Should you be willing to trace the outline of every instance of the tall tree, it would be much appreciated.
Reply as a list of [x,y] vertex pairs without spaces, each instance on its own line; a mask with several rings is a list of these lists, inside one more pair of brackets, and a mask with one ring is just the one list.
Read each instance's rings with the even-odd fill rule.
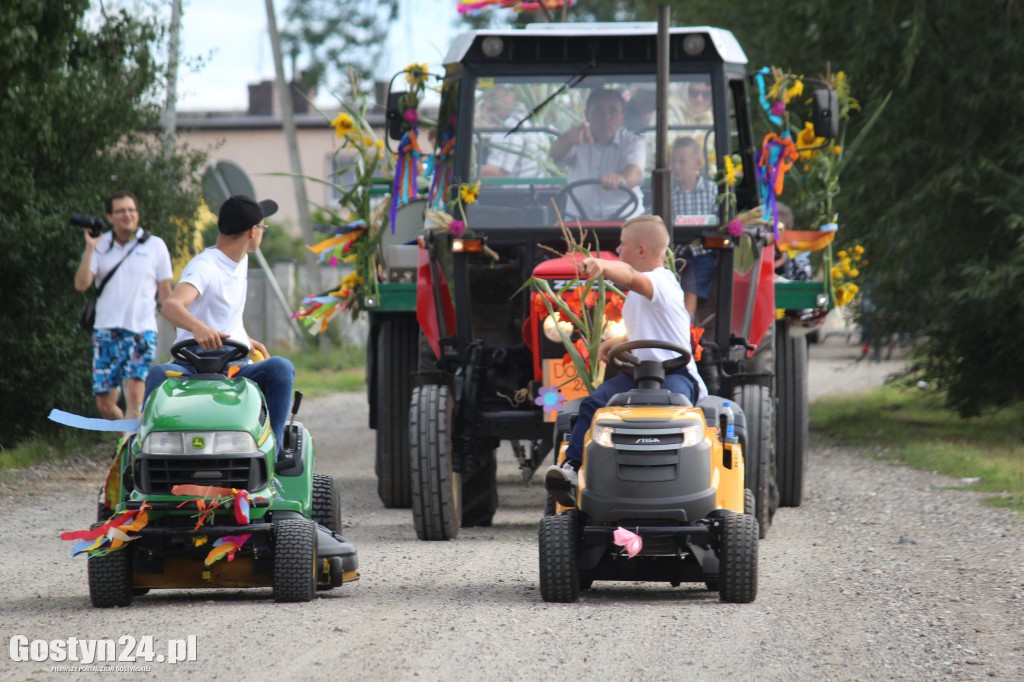
[[281,33],[284,50],[291,57],[293,68],[302,71],[291,75],[308,91],[326,85],[341,94],[348,85],[347,70],[351,68],[360,74],[362,82],[372,84],[373,70],[383,53],[390,24],[397,18],[398,0],[380,0],[370,3],[353,0],[290,0],[285,11],[285,28]]
[[202,159],[197,153],[180,152],[165,157],[154,133],[159,114],[160,65],[152,58],[161,35],[156,26],[121,13],[101,17],[99,29],[88,30],[83,23],[89,0],[54,0],[46,2],[5,3],[0,11],[0,84],[0,187],[0,258],[0,357],[4,357],[0,381],[0,446],[9,446],[22,437],[46,428],[45,418],[51,408],[90,411],[90,342],[75,325],[84,300],[71,285],[83,246],[81,228],[70,228],[67,217],[74,211],[103,215],[103,197],[117,189],[128,188],[138,196],[144,224],[174,246],[178,223],[194,214],[199,192],[191,180]]

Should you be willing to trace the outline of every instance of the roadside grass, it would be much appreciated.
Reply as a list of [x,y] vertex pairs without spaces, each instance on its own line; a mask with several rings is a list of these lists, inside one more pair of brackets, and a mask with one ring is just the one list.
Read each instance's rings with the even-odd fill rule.
[[1024,517],[1024,405],[1011,406],[973,418],[963,419],[943,406],[942,394],[891,384],[876,392],[827,398],[814,402],[810,407],[810,429],[828,443],[865,447],[878,458],[897,461],[919,469],[932,471],[961,480],[963,484],[953,488],[991,493],[985,502],[993,506],[1009,508]]
[[27,468],[44,462],[62,459],[72,453],[95,452],[103,448],[113,454],[112,439],[116,440],[116,434],[91,432],[64,427],[49,433],[30,438],[9,449],[0,449],[0,482],[8,480],[8,470]]
[[296,370],[295,388],[303,392],[304,397],[319,397],[338,392],[364,392],[366,385],[365,373],[366,353],[364,347],[352,345],[343,345],[334,348],[325,353],[315,349],[307,351],[297,350],[279,353],[292,361]]

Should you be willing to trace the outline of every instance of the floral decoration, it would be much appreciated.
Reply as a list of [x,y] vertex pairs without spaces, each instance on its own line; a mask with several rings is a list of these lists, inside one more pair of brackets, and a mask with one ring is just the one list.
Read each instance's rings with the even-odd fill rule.
[[584,279],[581,272],[582,259],[600,251],[596,239],[590,245],[590,234],[580,227],[577,239],[558,219],[567,248],[565,254],[540,245],[555,255],[568,258],[574,267],[574,275],[555,291],[548,280],[532,276],[523,286],[533,288],[531,311],[543,325],[550,326],[558,335],[566,351],[562,364],[572,365],[587,391],[592,393],[600,380],[601,364],[590,360],[597,357],[602,340],[623,335],[625,331],[622,322],[622,307],[625,297],[617,287],[602,276]]
[[846,250],[840,250],[836,255],[838,260],[831,267],[830,275],[835,294],[836,306],[845,306],[851,303],[859,291],[859,286],[853,281],[861,275],[860,269],[869,263],[864,257],[865,250],[860,244],[856,244]]
[[534,403],[543,408],[544,413],[554,413],[559,411],[565,402],[565,397],[561,392],[557,386],[552,387],[543,387],[539,389],[537,398],[535,398]]

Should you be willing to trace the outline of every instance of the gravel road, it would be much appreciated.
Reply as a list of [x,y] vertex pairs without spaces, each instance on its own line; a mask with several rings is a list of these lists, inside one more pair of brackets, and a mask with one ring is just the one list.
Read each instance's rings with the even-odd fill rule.
[[[1024,679],[1024,524],[1007,512],[982,506],[979,494],[956,490],[957,481],[876,461],[884,442],[866,451],[810,445],[808,493],[801,508],[780,510],[768,537],[761,542],[758,601],[747,605],[725,604],[697,585],[598,583],[574,605],[545,604],[538,595],[536,530],[544,495],[540,484],[521,485],[511,454],[500,457],[500,507],[491,529],[463,529],[457,541],[427,544],[416,540],[409,510],[385,510],[376,498],[372,433],[367,428],[364,396],[343,394],[305,402],[300,417],[318,440],[319,470],[336,476],[345,497],[345,533],[359,549],[362,579],[304,604],[276,605],[267,590],[152,592],[127,609],[97,610],[89,606],[85,561],[69,559],[58,532],[87,527],[105,464],[93,455],[23,471],[0,488],[0,576],[3,643],[20,634],[31,641],[152,636],[157,654],[172,640],[197,637],[195,662],[126,664],[150,668],[131,677],[160,679],[531,680],[554,677],[590,680],[849,680]],[[875,387],[901,363],[856,363],[857,349],[835,340],[812,347],[811,396]],[[9,650],[0,659],[0,679],[69,679],[50,662],[14,661]]]

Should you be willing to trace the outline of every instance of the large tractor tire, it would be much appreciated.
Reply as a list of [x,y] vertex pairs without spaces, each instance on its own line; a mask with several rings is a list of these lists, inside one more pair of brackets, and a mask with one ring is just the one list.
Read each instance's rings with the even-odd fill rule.
[[483,462],[479,469],[471,473],[461,473],[462,482],[461,495],[462,510],[461,523],[462,527],[469,527],[473,526],[488,527],[492,525],[494,515],[498,507],[497,474],[496,452],[492,448],[483,452],[482,456]]
[[755,503],[755,516],[759,525],[761,538],[766,536],[776,505],[777,491],[773,476],[774,441],[773,426],[773,402],[769,387],[756,384],[745,384],[737,387],[733,398],[744,412],[746,427],[738,431],[745,463],[745,487],[753,491]]
[[410,398],[413,387],[413,373],[417,367],[419,330],[415,319],[397,318],[382,321],[377,338],[375,382],[376,410],[376,456],[375,467],[378,480],[378,496],[386,508],[408,508],[411,503],[409,475],[409,433],[408,426]]
[[89,558],[87,565],[88,583],[91,602],[96,608],[126,607],[131,605],[135,591],[133,587],[132,548],[130,544],[122,548],[104,555]]
[[272,583],[274,601],[279,602],[309,602],[316,596],[316,525],[314,521],[301,518],[290,518],[279,521],[274,528],[274,557]]
[[454,406],[447,385],[426,385],[413,389],[409,417],[411,505],[416,533],[419,539],[430,541],[454,539],[458,534],[462,514],[461,495],[461,476],[452,470],[452,425]]
[[312,485],[312,518],[318,524],[340,534],[342,530],[340,492],[331,476],[322,474],[314,474]]
[[718,588],[721,602],[750,603],[756,598],[758,582],[758,544],[759,534],[757,521],[752,516],[745,514],[736,514],[725,518],[723,522],[721,541]]
[[805,487],[805,454],[808,438],[808,349],[806,336],[793,337],[788,332],[788,324],[785,320],[777,322],[776,333],[775,377],[778,402],[776,441],[776,464],[780,506],[797,508],[801,505]]
[[578,547],[576,532],[576,511],[569,511],[560,515],[544,516],[540,522],[538,531],[540,584],[541,594],[544,601],[567,603],[575,602],[578,598],[581,587],[578,566]]

